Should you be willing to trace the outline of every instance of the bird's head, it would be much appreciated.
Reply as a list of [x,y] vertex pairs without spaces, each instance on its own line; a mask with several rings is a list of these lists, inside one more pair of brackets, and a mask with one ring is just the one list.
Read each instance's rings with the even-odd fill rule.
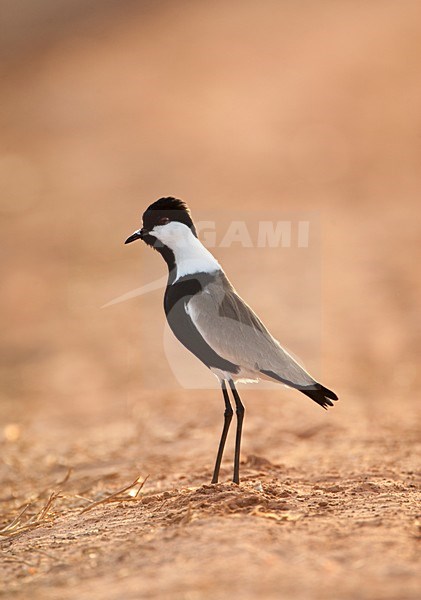
[[192,233],[196,238],[197,236],[188,206],[181,200],[171,197],[164,197],[151,204],[144,213],[142,219],[143,227],[135,232],[125,240],[125,244],[141,239],[147,244],[157,249],[163,246],[172,247],[179,244],[188,236]]

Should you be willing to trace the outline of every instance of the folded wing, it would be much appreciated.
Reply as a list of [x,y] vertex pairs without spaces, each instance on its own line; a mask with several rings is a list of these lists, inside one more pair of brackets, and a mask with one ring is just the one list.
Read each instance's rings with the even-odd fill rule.
[[214,349],[217,354],[251,372],[264,376],[276,379],[286,384],[299,389],[313,386],[316,382],[303,367],[299,365],[269,332],[254,312],[238,295],[224,274],[220,272],[213,282],[209,283],[200,293],[192,297],[188,303],[187,308],[192,321],[208,344]]

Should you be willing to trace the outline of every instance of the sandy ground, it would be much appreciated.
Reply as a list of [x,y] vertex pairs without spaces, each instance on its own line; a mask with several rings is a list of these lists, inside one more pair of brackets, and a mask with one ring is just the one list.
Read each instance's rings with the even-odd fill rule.
[[[230,483],[232,448],[228,449],[220,485],[209,485],[218,434],[216,411],[202,411],[202,418],[188,418],[189,407],[184,407],[169,436],[144,439],[135,424],[123,421],[110,425],[86,427],[83,433],[63,429],[59,436],[50,432],[25,433],[25,439],[5,446],[2,453],[6,465],[3,469],[2,520],[10,522],[30,499],[32,504],[22,519],[22,526],[44,506],[52,491],[60,494],[36,528],[1,541],[2,561],[1,570],[5,597],[68,598],[151,598],[224,598],[228,596],[251,598],[419,598],[419,482],[414,444],[417,435],[415,428],[379,425],[374,422],[344,422],[340,407],[335,418],[303,420],[299,405],[289,413],[280,403],[269,405],[270,397],[252,404],[245,393],[248,411],[241,486]],[[99,500],[149,475],[137,498],[128,490],[109,503],[99,504],[82,513],[91,502]],[[181,411],[163,398],[158,406],[171,418]],[[265,412],[265,420],[254,414],[257,406]],[[180,395],[180,404],[190,404]]]
[[[0,171],[2,240],[0,456],[0,593],[6,598],[68,599],[177,598],[189,600],[222,598],[355,599],[413,599],[421,597],[419,553],[420,345],[420,112],[420,3],[244,2],[240,11],[236,3],[106,3],[109,8],[90,12],[75,1],[67,14],[47,0],[38,3],[38,13],[7,10],[7,35],[3,37]],[[232,485],[233,431],[229,439],[219,485],[209,486],[222,422],[222,401],[201,367],[175,346],[166,346],[161,290],[102,309],[109,301],[166,273],[160,257],[140,245],[124,247],[122,242],[139,224],[139,215],[152,200],[167,194],[181,195],[191,206],[194,217],[225,223],[242,217],[248,224],[271,218],[310,219],[312,242],[303,254],[297,248],[263,251],[254,245],[213,248],[237,288],[273,331],[341,400],[326,413],[305,397],[284,388],[240,388],[246,411],[240,486]],[[172,356],[193,371],[206,389],[184,389],[167,359]]]

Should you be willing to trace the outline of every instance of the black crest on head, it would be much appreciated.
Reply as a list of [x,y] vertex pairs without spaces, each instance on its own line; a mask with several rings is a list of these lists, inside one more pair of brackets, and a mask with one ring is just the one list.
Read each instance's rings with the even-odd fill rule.
[[144,228],[150,231],[155,226],[165,224],[166,222],[177,221],[182,223],[189,227],[194,235],[198,237],[191,217],[190,211],[186,203],[179,199],[172,197],[163,197],[158,200],[149,206],[143,215],[143,224]]

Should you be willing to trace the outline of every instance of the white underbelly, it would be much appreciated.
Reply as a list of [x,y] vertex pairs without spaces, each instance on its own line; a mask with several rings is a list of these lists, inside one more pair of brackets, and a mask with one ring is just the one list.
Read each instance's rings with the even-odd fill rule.
[[245,369],[241,368],[239,372],[235,374],[212,367],[210,367],[211,372],[221,381],[224,380],[233,380],[234,382],[249,383],[257,383],[260,377],[258,372]]

